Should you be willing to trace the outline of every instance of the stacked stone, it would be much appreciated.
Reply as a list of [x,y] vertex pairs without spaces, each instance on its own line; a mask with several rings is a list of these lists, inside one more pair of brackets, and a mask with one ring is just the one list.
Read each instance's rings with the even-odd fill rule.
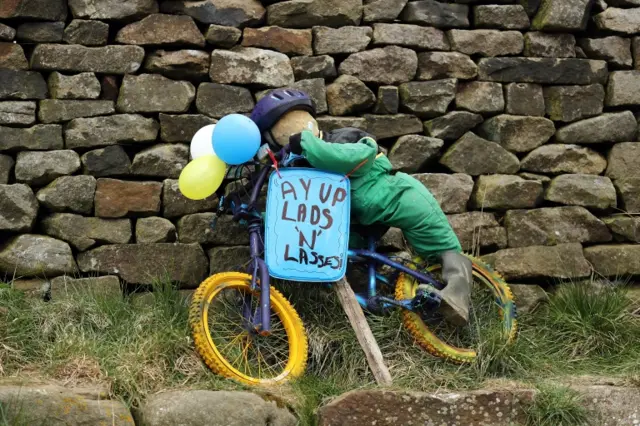
[[[436,195],[466,250],[479,247],[509,281],[588,277],[592,270],[607,276],[640,275],[640,210],[640,146],[635,115],[640,105],[640,1],[611,0],[593,5],[590,0],[464,2],[388,0],[297,0],[260,2],[256,0],[127,0],[16,0],[0,9],[0,277],[53,277],[63,275],[116,275],[127,283],[147,284],[164,275],[190,289],[211,273],[240,267],[248,260],[248,232],[225,217],[212,230],[209,225],[218,200],[189,201],[180,194],[176,180],[189,159],[188,142],[198,129],[230,113],[250,113],[256,101],[274,88],[292,87],[307,91],[316,102],[321,129],[355,126],[375,135],[397,170],[412,174]],[[397,232],[385,240],[398,247]]]

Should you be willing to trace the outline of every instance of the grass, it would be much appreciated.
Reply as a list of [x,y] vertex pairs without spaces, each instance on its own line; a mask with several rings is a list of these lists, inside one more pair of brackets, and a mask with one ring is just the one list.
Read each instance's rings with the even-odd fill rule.
[[541,385],[535,398],[526,411],[527,417],[527,424],[531,426],[580,426],[589,424],[589,412],[585,407],[581,395],[576,391],[567,387],[557,386]]
[[[126,297],[83,291],[71,297],[46,302],[27,297],[9,286],[0,286],[0,376],[42,376],[70,384],[96,383],[108,386],[111,395],[135,407],[148,395],[164,388],[244,389],[209,372],[194,352],[187,321],[187,304],[182,294],[166,284],[157,283],[151,297],[144,302],[135,296]],[[457,365],[432,357],[419,348],[404,329],[398,311],[383,317],[368,318],[394,380],[394,387],[428,391],[442,389],[476,389],[496,379],[516,380],[532,385],[549,380],[558,381],[573,375],[605,375],[640,381],[640,319],[634,315],[623,286],[602,286],[597,290],[579,283],[562,285],[550,298],[549,302],[531,315],[522,317],[519,337],[513,345],[507,346],[493,333],[483,333],[477,347],[479,358],[473,365]],[[374,381],[358,343],[334,293],[314,284],[279,286],[293,302],[305,322],[310,344],[309,364],[305,376],[280,390],[301,418],[303,424],[314,424],[314,410],[326,399],[351,389],[375,387]],[[569,391],[544,388],[527,415],[540,424],[570,424],[581,416],[577,401]]]

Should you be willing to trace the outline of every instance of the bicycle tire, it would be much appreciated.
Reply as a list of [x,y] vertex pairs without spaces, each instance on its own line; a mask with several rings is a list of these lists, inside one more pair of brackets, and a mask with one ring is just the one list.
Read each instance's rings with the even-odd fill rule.
[[259,290],[252,292],[250,285],[252,277],[247,274],[236,272],[225,272],[216,274],[203,281],[195,292],[190,305],[189,316],[189,322],[196,351],[211,371],[215,373],[243,384],[256,386],[261,385],[272,385],[282,383],[302,375],[306,367],[308,348],[308,341],[303,323],[295,309],[281,293],[271,286],[270,291],[270,298],[271,310],[276,313],[282,323],[287,334],[289,357],[286,365],[280,374],[272,378],[253,377],[242,372],[223,356],[214,343],[209,331],[208,316],[209,305],[222,290],[230,288],[240,289],[259,298]]
[[[402,310],[402,322],[405,327],[420,346],[432,355],[461,364],[473,362],[477,357],[477,352],[473,349],[456,347],[447,343],[434,334],[424,322],[419,315],[408,310]],[[490,287],[500,308],[500,314],[506,343],[511,343],[515,338],[517,331],[516,306],[514,297],[509,287],[500,274],[476,258],[466,255],[473,263],[473,275],[479,278]],[[417,284],[414,278],[402,273],[396,281],[395,296],[397,300],[413,298]],[[439,270],[442,266],[438,264],[427,268],[427,271],[432,272]]]

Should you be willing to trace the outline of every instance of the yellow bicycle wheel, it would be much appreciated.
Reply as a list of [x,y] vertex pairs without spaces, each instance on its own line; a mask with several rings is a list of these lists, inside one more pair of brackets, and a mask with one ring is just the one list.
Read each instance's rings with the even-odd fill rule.
[[[499,274],[474,257],[467,256],[473,263],[473,276],[492,291],[493,300],[498,308],[501,321],[501,331],[507,343],[512,342],[516,335],[517,330],[516,309],[514,298],[507,284]],[[477,357],[477,353],[474,349],[458,347],[448,343],[435,334],[427,325],[420,315],[411,311],[403,310],[402,315],[403,324],[421,347],[433,355],[459,363],[468,363],[474,361]],[[415,298],[417,283],[414,278],[405,274],[401,274],[396,282],[395,296],[397,300]],[[439,265],[434,265],[426,269],[431,273],[436,273],[443,267]]]
[[303,374],[306,366],[308,345],[304,325],[294,308],[284,296],[271,286],[270,291],[271,317],[271,332],[262,333],[246,321],[243,311],[255,316],[260,304],[260,290],[251,290],[251,276],[243,273],[229,272],[214,275],[202,282],[193,297],[190,308],[189,320],[196,350],[209,368],[216,373],[244,384],[253,385],[271,385],[284,382]]

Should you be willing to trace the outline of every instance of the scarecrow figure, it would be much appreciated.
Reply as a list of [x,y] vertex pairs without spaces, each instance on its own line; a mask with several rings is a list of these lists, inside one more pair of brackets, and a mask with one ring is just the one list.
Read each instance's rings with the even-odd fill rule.
[[408,174],[393,171],[391,163],[379,148],[373,135],[354,128],[346,128],[325,132],[319,132],[314,104],[307,94],[293,89],[280,89],[272,92],[259,101],[253,111],[251,117],[261,131],[263,139],[275,150],[288,144],[292,153],[302,155],[312,167],[349,176],[351,184],[352,219],[363,226],[380,224],[401,229],[406,240],[423,259],[440,260],[446,286],[441,292],[444,302],[441,306],[441,312],[448,321],[458,325],[468,324],[472,274],[472,265],[469,259],[463,255],[460,243],[439,204],[425,186]]

